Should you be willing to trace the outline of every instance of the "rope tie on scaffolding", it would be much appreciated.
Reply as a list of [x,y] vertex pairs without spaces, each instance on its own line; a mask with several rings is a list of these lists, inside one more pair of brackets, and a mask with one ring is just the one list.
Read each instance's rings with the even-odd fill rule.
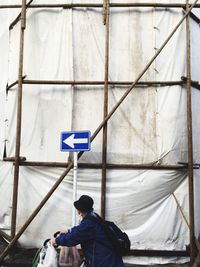
[[[25,10],[23,13],[25,14],[21,14],[21,11],[20,13],[10,25],[9,28],[9,30],[12,30],[15,25],[19,22],[20,18],[23,19],[23,26],[25,30],[26,23],[26,19]],[[29,7],[33,1],[34,0],[30,0],[26,5],[26,8],[25,9]]]

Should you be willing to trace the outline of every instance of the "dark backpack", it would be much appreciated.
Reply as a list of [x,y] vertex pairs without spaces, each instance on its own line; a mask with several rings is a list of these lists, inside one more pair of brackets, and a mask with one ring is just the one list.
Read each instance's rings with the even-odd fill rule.
[[123,256],[127,255],[130,250],[131,243],[128,236],[125,232],[122,232],[120,228],[113,222],[107,221],[100,217],[98,214],[94,213],[93,214],[87,217],[87,218],[100,224],[102,227],[105,233],[107,238],[111,241],[113,247],[117,254]]

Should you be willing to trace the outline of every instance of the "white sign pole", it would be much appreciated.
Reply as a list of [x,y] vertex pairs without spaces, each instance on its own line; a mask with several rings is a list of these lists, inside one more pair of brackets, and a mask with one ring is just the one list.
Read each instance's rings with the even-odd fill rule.
[[[73,176],[73,202],[77,200],[77,176],[78,162],[77,164],[78,160],[78,152],[75,152],[73,153],[74,157],[74,161]],[[75,226],[76,224],[76,210],[74,206],[73,205],[72,218],[72,226]]]

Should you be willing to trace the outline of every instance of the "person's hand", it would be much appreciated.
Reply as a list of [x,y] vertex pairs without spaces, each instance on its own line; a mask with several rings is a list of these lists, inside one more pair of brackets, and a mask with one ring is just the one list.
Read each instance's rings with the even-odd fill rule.
[[56,246],[57,245],[54,237],[53,239],[49,239],[51,240],[49,241],[52,246]]
[[60,234],[65,234],[70,230],[62,230],[61,229]]
[[58,237],[60,234],[65,234],[69,231],[67,230],[60,230],[62,231],[58,231],[54,233],[54,238]]

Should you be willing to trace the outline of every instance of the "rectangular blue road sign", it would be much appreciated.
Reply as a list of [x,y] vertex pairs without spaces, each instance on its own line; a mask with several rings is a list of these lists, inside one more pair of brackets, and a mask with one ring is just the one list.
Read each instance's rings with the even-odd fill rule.
[[89,151],[90,149],[90,131],[71,131],[67,132],[61,132],[61,144],[60,142],[61,147],[61,151],[65,151],[63,152],[69,151],[73,152],[74,151]]

